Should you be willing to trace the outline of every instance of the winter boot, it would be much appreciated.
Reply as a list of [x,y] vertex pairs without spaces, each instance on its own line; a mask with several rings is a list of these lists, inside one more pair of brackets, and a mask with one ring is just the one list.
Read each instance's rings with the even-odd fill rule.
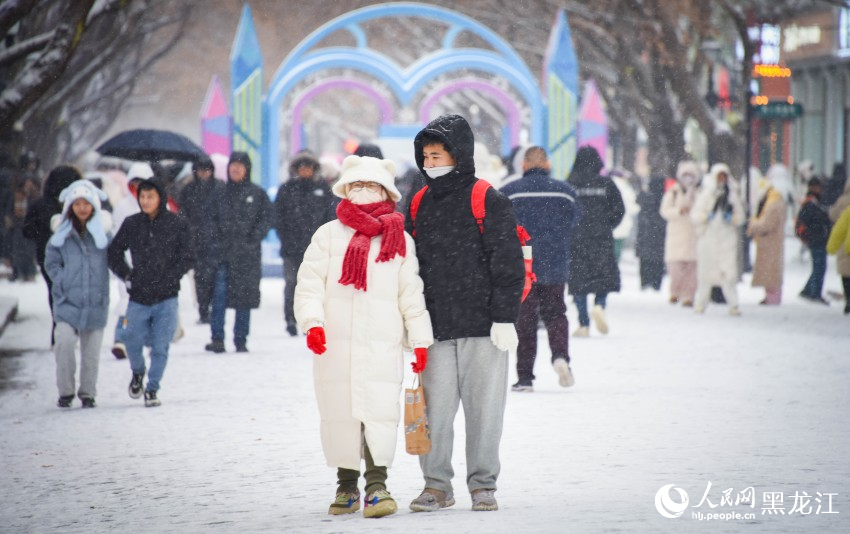
[[606,321],[604,308],[599,305],[594,305],[590,312],[592,318],[596,325],[597,330],[604,335],[608,333],[609,329],[608,325]]
[[240,342],[242,343],[237,343],[235,346],[235,351],[238,353],[247,353],[249,352],[247,346],[245,342]]
[[525,379],[521,379],[516,383],[511,386],[511,390],[515,392],[533,392],[533,384],[531,380]]
[[298,335],[297,327],[295,323],[293,322],[288,322],[286,328],[287,333],[291,336],[294,337]]
[[120,360],[127,358],[126,348],[125,344],[121,342],[115,342],[111,350],[111,351],[115,358]]
[[570,387],[574,385],[575,381],[568,363],[565,358],[556,358],[553,363],[553,367],[559,378],[559,385],[562,387]]
[[69,408],[74,398],[74,395],[68,395],[64,396],[60,396],[57,402],[57,406],[61,408]]
[[431,488],[425,488],[421,494],[409,504],[409,508],[415,512],[431,512],[454,505],[455,501],[452,493],[447,493]]
[[573,332],[572,337],[579,338],[585,338],[589,337],[589,327],[587,326],[580,326]]
[[367,495],[364,504],[363,516],[367,518],[376,518],[394,514],[397,510],[397,505],[389,492],[385,489],[379,489]]
[[328,514],[333,515],[340,515],[354,513],[360,510],[360,492],[356,490],[352,492],[337,492],[334,502],[329,506]]
[[130,397],[134,399],[139,399],[142,395],[144,373],[133,373],[131,381],[128,387],[128,392]]
[[82,399],[81,397],[82,407],[85,408],[95,408],[96,406],[95,399],[90,397],[83,397]]
[[217,353],[221,353],[225,352],[225,346],[223,340],[213,340],[205,346],[205,350],[210,352]]
[[498,510],[498,504],[494,495],[495,490],[483,488],[475,490],[471,493],[472,503],[472,511],[494,511]]

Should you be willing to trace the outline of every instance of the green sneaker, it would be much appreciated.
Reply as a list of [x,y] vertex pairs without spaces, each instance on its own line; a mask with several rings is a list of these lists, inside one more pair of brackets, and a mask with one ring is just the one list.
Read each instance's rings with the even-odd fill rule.
[[385,489],[380,489],[366,495],[363,514],[367,518],[376,518],[394,514],[397,510],[397,505],[389,492]]
[[337,493],[334,501],[330,506],[328,512],[331,515],[342,515],[356,512],[360,510],[360,494],[358,490],[354,492],[341,492]]

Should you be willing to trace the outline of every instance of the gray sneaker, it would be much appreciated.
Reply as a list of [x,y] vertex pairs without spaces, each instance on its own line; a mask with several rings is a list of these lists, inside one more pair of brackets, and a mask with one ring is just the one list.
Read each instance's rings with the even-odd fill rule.
[[452,493],[447,493],[431,488],[425,488],[421,494],[409,504],[409,508],[415,512],[431,512],[454,505],[455,501]]
[[493,489],[482,488],[475,490],[471,493],[472,503],[472,511],[494,511],[498,510],[498,504],[494,496],[495,490]]

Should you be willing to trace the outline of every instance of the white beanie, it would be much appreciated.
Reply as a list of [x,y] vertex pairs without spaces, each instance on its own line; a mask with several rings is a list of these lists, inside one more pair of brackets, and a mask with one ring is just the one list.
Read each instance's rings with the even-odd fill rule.
[[59,196],[59,201],[64,203],[59,226],[51,238],[50,243],[58,247],[62,246],[72,227],[68,214],[75,201],[79,199],[83,199],[93,206],[93,216],[86,225],[94,240],[97,248],[104,249],[108,243],[107,233],[111,224],[102,218],[101,202],[107,200],[107,195],[91,182],[85,179],[75,181],[62,191]]
[[332,190],[335,195],[341,198],[347,198],[348,184],[360,181],[365,182],[376,182],[384,188],[393,202],[398,202],[402,196],[395,185],[396,166],[392,160],[363,156],[350,155],[343,160],[340,178],[334,185]]
[[134,179],[148,180],[154,176],[154,173],[151,167],[148,163],[140,162],[135,162],[130,167],[127,173],[127,181],[129,182]]

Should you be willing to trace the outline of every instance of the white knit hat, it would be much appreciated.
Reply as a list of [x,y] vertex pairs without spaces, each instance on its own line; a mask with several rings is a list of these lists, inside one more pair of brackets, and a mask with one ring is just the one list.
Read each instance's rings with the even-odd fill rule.
[[399,202],[401,194],[394,184],[395,180],[396,166],[392,160],[363,156],[350,155],[344,159],[342,165],[342,171],[339,179],[332,188],[333,193],[340,198],[347,198],[348,184],[360,181],[365,182],[377,182],[387,191],[392,202]]
[[108,244],[108,233],[111,226],[111,216],[102,217],[107,213],[101,210],[101,202],[107,200],[107,195],[88,180],[79,180],[72,183],[59,194],[59,201],[63,203],[63,209],[59,219],[60,223],[50,240],[51,244],[58,247],[62,246],[72,227],[68,214],[76,200],[83,199],[92,205],[94,213],[86,226],[93,238],[97,248],[104,249]]
[[154,173],[151,167],[148,163],[140,162],[135,162],[130,167],[127,173],[127,179],[128,183],[134,179],[148,180],[154,176]]

